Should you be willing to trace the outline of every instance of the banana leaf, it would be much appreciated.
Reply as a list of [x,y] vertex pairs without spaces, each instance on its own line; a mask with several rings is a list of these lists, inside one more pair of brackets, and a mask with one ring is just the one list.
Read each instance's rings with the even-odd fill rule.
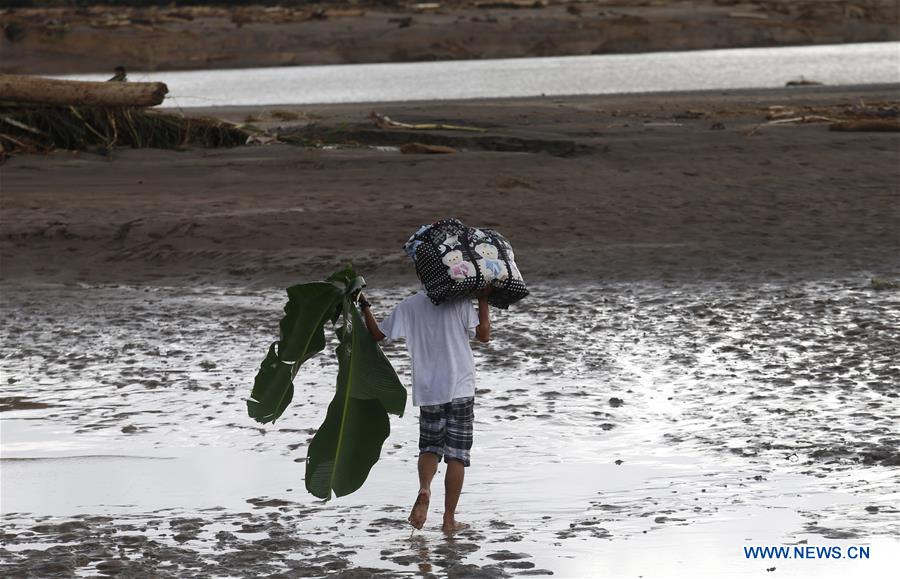
[[262,423],[273,422],[281,416],[293,397],[293,381],[302,363],[325,348],[324,325],[331,320],[339,341],[336,351],[339,366],[335,395],[328,408],[325,420],[309,445],[306,467],[306,487],[309,492],[322,499],[346,495],[360,488],[380,456],[382,446],[390,432],[388,412],[402,417],[406,403],[406,392],[389,361],[368,331],[355,302],[366,283],[350,266],[321,282],[296,285],[288,289],[288,300],[280,327],[280,340],[271,345],[256,377],[250,399],[247,403],[249,416]]
[[324,349],[325,345],[324,326],[327,321],[336,319],[344,292],[332,283],[316,282],[291,286],[287,291],[289,300],[284,309],[286,313],[280,324],[281,335],[279,341],[272,344],[257,374],[247,407],[249,416],[261,423],[273,422],[281,416],[293,398],[293,380],[303,362]]
[[263,423],[274,422],[284,411],[292,399],[294,391],[293,386],[293,378],[295,374],[295,365],[281,361],[277,353],[277,342],[272,343],[255,379],[251,397],[247,402],[248,414],[258,422]]
[[381,448],[390,431],[388,412],[402,417],[406,402],[406,392],[392,366],[368,331],[356,306],[350,303],[348,294],[343,305],[344,325],[337,329],[339,344],[336,351],[339,363],[339,369],[335,396],[329,407],[325,420],[311,442],[308,451],[306,474],[306,488],[313,495],[326,500],[333,494],[339,497],[352,493],[364,483],[371,469],[380,457]]

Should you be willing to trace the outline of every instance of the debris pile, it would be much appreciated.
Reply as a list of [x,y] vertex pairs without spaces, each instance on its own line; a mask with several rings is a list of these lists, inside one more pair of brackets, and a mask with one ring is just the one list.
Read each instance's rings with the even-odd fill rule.
[[251,135],[248,131],[232,124],[212,119],[194,118],[135,107],[60,107],[25,105],[5,105],[0,108],[0,152],[16,152],[39,153],[56,149],[83,150],[93,147],[108,151],[116,147],[153,148],[177,149],[190,145],[206,147],[232,147],[245,144]]
[[[12,152],[47,152],[57,149],[81,150],[96,146],[108,151],[118,146],[165,148],[176,148],[192,145],[208,147],[229,147],[245,144],[252,133],[240,126],[212,119],[190,118],[149,108],[162,102],[168,88],[162,83],[94,82],[57,80],[15,75],[0,75],[0,156]],[[126,78],[124,67],[115,77]]]

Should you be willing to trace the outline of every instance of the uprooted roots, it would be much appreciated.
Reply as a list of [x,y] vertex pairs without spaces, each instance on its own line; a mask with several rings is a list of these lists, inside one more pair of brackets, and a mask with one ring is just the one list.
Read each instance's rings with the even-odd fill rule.
[[207,147],[233,147],[247,143],[250,132],[233,124],[212,119],[193,118],[134,107],[62,107],[23,105],[0,105],[0,150],[15,152],[44,152],[56,149],[80,150],[95,146],[110,148],[121,146],[140,148],[146,147],[172,149],[192,145]]

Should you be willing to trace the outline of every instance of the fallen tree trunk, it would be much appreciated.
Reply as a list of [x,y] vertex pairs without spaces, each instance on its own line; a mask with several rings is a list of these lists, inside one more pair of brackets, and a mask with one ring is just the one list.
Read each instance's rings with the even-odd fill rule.
[[75,106],[120,106],[149,107],[161,104],[169,89],[164,83],[100,82],[60,80],[29,76],[0,74],[0,101],[7,102]]
[[838,122],[830,126],[830,130],[835,131],[862,132],[900,132],[900,120],[896,119],[862,119],[860,120]]

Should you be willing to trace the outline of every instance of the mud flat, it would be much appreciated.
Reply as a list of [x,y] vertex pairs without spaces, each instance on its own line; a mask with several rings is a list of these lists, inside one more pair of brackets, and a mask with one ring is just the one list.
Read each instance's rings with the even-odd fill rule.
[[[295,143],[212,150],[123,150],[12,156],[2,166],[0,390],[3,528],[0,571],[5,576],[131,575],[186,576],[385,577],[627,576],[758,577],[774,566],[779,577],[890,577],[899,564],[897,336],[900,320],[898,133],[840,133],[821,123],[768,123],[773,112],[837,118],[861,107],[892,114],[897,86],[837,89],[379,105],[378,112],[409,123],[439,122],[484,127],[486,132],[375,129],[363,105],[201,111],[274,129]],[[414,276],[399,246],[418,225],[446,215],[497,228],[511,239],[533,295],[518,307],[494,314],[495,340],[474,350],[479,371],[475,451],[459,516],[474,528],[448,540],[437,531],[438,511],[412,538],[404,521],[415,493],[416,411],[394,422],[381,459],[360,492],[324,505],[303,491],[303,460],[332,392],[336,367],[328,348],[299,375],[293,403],[279,424],[263,428],[246,417],[245,399],[264,350],[275,335],[286,284],[319,278],[350,258],[368,279],[377,316],[414,289]],[[869,560],[811,561],[746,559],[744,545],[867,546]],[[402,154],[400,146],[420,141],[460,150],[446,155]],[[407,382],[409,369],[401,344],[385,350]]]
[[163,70],[528,57],[888,41],[900,39],[900,4],[895,0],[827,0],[600,0],[584,2],[565,0],[456,0],[438,3],[362,2],[326,2],[311,6],[153,6],[154,2],[138,8],[106,7],[10,8],[0,12],[3,57],[0,72],[32,74],[63,74],[112,71],[118,65],[141,71]]
[[[46,408],[19,406],[2,412],[3,541],[0,568],[6,576],[62,576],[89,573],[162,576],[404,577],[430,573],[437,577],[582,576],[601,570],[608,574],[757,576],[774,562],[744,559],[741,547],[763,543],[870,548],[871,561],[782,561],[775,564],[788,577],[858,573],[887,578],[898,562],[897,485],[898,445],[895,343],[900,296],[847,277],[826,282],[756,281],[535,284],[533,300],[514,311],[495,314],[496,341],[475,350],[479,373],[475,453],[460,514],[474,528],[448,540],[437,531],[438,511],[422,532],[411,536],[405,518],[415,490],[416,412],[392,422],[392,433],[368,482],[358,493],[323,505],[303,491],[303,458],[332,392],[336,367],[328,355],[315,358],[298,381],[293,403],[279,424],[263,428],[247,418],[244,401],[261,354],[273,334],[283,296],[281,290],[104,285],[4,287],[2,322],[3,396],[44,402]],[[414,288],[394,285],[371,291],[380,313]],[[407,382],[409,368],[399,344],[386,350]],[[682,555],[686,548],[703,550],[703,567]]]

